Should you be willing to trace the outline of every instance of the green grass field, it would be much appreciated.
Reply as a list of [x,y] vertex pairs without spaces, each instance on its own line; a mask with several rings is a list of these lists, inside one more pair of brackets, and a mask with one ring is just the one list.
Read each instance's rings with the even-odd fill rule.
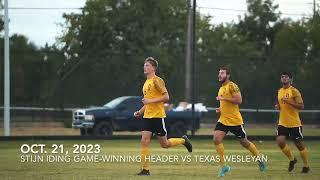
[[[191,156],[191,162],[184,162],[180,160],[177,162],[159,162],[151,163],[151,176],[147,177],[139,177],[135,175],[139,170],[139,162],[99,162],[95,163],[91,162],[57,162],[53,163],[45,162],[28,162],[22,163],[20,158],[21,154],[20,148],[22,144],[46,144],[47,150],[51,150],[51,144],[64,144],[64,151],[72,152],[74,144],[99,144],[102,150],[101,155],[139,155],[139,139],[135,140],[120,140],[70,141],[0,141],[0,175],[1,179],[35,179],[64,179],[68,180],[73,179],[122,179],[126,180],[147,179],[185,180],[190,179],[216,179],[218,168],[218,162],[200,162],[195,160],[195,156],[206,155],[216,155],[213,143],[209,140],[192,140],[194,151]],[[301,174],[302,161],[296,148],[290,142],[290,146],[298,160],[295,170],[291,173],[287,173],[288,160],[277,147],[274,141],[266,141],[262,142],[254,142],[257,146],[268,158],[267,166],[267,171],[263,173],[259,173],[257,164],[253,162],[238,162],[230,163],[232,170],[224,179],[300,179],[308,180],[311,179],[320,179],[320,143],[316,141],[306,141],[305,143],[309,150],[309,155],[311,170],[310,174]],[[151,154],[160,156],[169,155],[185,156],[189,155],[183,146],[166,149],[161,149],[156,140],[153,140],[151,147]],[[226,151],[226,155],[249,155],[249,153],[234,140],[224,141]]]
[[[30,127],[21,125],[19,127],[15,127],[11,128],[11,136],[42,136],[63,135],[61,136],[68,135],[80,135],[80,129],[65,128],[56,124],[34,123],[34,125]],[[253,124],[245,124],[245,130],[249,136],[275,136],[277,127],[276,125],[272,124],[257,125]],[[320,136],[319,125],[303,125],[303,136]],[[216,124],[202,124],[202,127],[196,131],[195,135],[212,135]],[[125,131],[115,131],[113,135],[139,135],[142,133],[139,131],[133,132]],[[0,127],[0,134],[4,135],[4,129]],[[191,134],[191,132],[188,133]]]

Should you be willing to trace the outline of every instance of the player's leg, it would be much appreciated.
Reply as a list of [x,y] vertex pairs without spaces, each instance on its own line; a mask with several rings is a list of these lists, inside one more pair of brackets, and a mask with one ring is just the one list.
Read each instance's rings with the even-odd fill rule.
[[213,139],[213,140],[217,154],[219,155],[220,161],[219,160],[220,165],[219,174],[218,172],[218,177],[221,177],[225,176],[226,173],[230,171],[231,168],[229,166],[225,165],[224,152],[223,140],[228,131],[228,127],[219,122],[216,125],[214,132]]
[[250,142],[247,138],[246,132],[243,125],[238,125],[240,126],[236,126],[232,127],[231,132],[238,138],[240,143],[242,146],[250,151],[252,155],[257,156],[259,156],[259,152],[255,145],[255,143],[254,145],[251,141]]
[[215,147],[216,151],[220,158],[220,166],[224,166],[225,165],[224,152],[224,147],[223,142],[222,144],[224,138],[228,131],[227,127],[222,124],[223,123],[218,122],[214,131],[213,140]]
[[253,143],[250,141],[245,137],[246,138],[242,138],[240,139],[240,143],[244,148],[248,149],[253,156],[259,156],[260,154],[254,143]]
[[308,173],[310,170],[308,159],[308,152],[306,147],[305,147],[303,142],[302,139],[297,139],[299,140],[295,140],[294,142],[297,148],[299,149],[301,157],[303,161],[304,166],[303,164],[302,174],[303,173]]
[[183,145],[187,148],[188,152],[192,152],[192,143],[191,145],[190,141],[186,135],[185,135],[180,138],[169,138],[168,140],[166,135],[163,136],[158,136],[158,138],[159,144],[160,144],[162,148],[168,148],[173,147],[179,145]]
[[[247,139],[246,131],[245,130],[243,125],[238,125],[240,126],[233,126],[230,130],[239,140],[240,144],[245,148],[248,149],[253,156],[260,156],[260,154],[257,148],[254,143],[253,143]],[[258,161],[259,169],[262,173],[263,172],[266,170],[266,166],[265,162],[261,161]]]
[[150,163],[149,165],[150,157],[150,148],[149,148],[151,140],[152,134],[152,119],[142,119],[143,123],[141,135],[140,148],[141,146],[141,172],[138,173],[138,175],[150,175],[149,169]]
[[162,117],[162,119],[156,120],[158,121],[155,125],[156,130],[156,134],[158,138],[159,144],[160,144],[162,148],[166,148],[173,147],[179,145],[183,145],[187,148],[188,152],[192,152],[192,145],[190,141],[186,135],[185,135],[180,138],[173,138],[167,139],[167,133],[166,128],[165,121]]
[[276,140],[277,144],[284,154],[286,155],[290,162],[289,163],[288,171],[291,172],[294,168],[294,167],[297,162],[296,158],[294,158],[294,157],[291,150],[287,144],[286,142],[286,138],[289,137],[289,129],[284,127],[280,125],[279,124],[277,131],[277,136]]
[[307,173],[311,170],[310,169],[308,161],[308,154],[307,149],[304,144],[303,141],[302,129],[301,127],[291,128],[290,136],[294,139],[294,142],[296,146],[300,152],[301,157],[303,161],[304,167],[303,165],[302,173]]
[[142,135],[140,145],[141,143],[141,165],[142,171],[137,175],[150,175],[149,168],[150,164],[149,163],[150,150],[149,146],[151,141],[152,133],[153,132],[147,131],[142,131]]

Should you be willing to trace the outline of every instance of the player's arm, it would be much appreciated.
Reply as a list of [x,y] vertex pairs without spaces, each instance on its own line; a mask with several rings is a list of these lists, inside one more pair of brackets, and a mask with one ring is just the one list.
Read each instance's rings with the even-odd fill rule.
[[304,109],[304,104],[302,99],[301,96],[297,96],[293,97],[293,102],[292,102],[287,99],[282,99],[286,102],[285,103],[295,108],[300,110]]
[[276,110],[280,110],[280,106],[278,101],[277,100],[274,106],[274,107]]
[[169,101],[169,95],[166,91],[161,97],[149,99],[145,99],[144,97],[143,102],[146,106],[146,104],[154,103],[165,102]]
[[278,100],[278,96],[275,100],[274,109],[279,110],[280,110],[280,105]]
[[286,103],[295,108],[300,110],[304,109],[304,103],[302,102],[303,103],[291,102],[287,101]]
[[134,111],[134,115],[135,117],[139,117],[144,113],[145,109],[145,104],[141,109],[135,112]]
[[163,95],[157,98],[148,99],[144,98],[143,101],[144,105],[152,103],[166,102],[169,101],[170,97],[169,99],[169,94],[165,86],[165,84],[163,80],[159,79],[154,79],[154,82],[155,88]]
[[242,102],[242,97],[240,92],[237,93],[232,95],[232,97],[230,98],[219,96],[218,95],[217,100],[225,101],[229,102],[233,104],[240,105]]
[[230,87],[230,89],[232,97],[230,98],[225,97],[221,96],[218,96],[216,99],[218,100],[225,101],[229,102],[233,104],[240,105],[242,102],[242,96],[240,90],[236,84],[232,84]]
[[143,114],[145,110],[145,105],[138,111],[142,114]]
[[295,108],[300,110],[304,109],[304,105],[302,97],[300,92],[296,89],[292,90],[292,95],[293,101],[291,101],[287,98],[284,97],[282,100],[287,104]]

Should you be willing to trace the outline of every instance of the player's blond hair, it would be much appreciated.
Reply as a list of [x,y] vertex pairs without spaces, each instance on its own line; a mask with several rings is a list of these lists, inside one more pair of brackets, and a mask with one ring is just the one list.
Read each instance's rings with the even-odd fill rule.
[[155,67],[156,70],[158,66],[158,62],[155,58],[151,57],[147,57],[144,62],[144,63],[148,62],[149,63],[154,67]]

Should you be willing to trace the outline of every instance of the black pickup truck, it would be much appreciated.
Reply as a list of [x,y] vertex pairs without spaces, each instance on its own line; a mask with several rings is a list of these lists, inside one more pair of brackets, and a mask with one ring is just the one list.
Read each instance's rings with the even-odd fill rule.
[[[142,98],[138,96],[126,96],[122,97],[119,97],[113,100],[101,107],[86,109],[80,109],[73,111],[73,116],[72,127],[75,128],[80,129],[80,135],[111,136],[114,131],[140,131],[142,126],[142,122],[140,118],[135,118],[133,115],[134,112],[140,109],[143,105],[141,100]],[[199,111],[194,113],[194,118],[192,118],[192,112],[190,111],[174,112],[176,111],[167,111],[166,126],[168,132],[168,136],[180,136],[187,133],[189,130],[193,134],[199,129],[200,125],[200,120],[202,115]]]

